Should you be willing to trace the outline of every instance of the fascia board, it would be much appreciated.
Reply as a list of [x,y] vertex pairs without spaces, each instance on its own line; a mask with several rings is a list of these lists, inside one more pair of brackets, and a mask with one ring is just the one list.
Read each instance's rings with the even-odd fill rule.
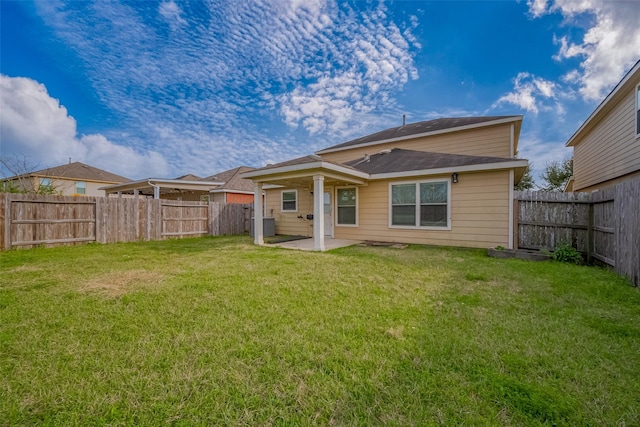
[[316,161],[318,162],[304,163],[273,168],[259,171],[248,172],[241,175],[241,177],[246,179],[259,178],[264,178],[264,180],[268,180],[273,179],[275,175],[279,175],[290,174],[294,172],[309,172],[308,175],[311,175],[313,171],[321,172],[322,169],[356,177],[363,179],[367,179],[369,174],[339,165],[322,161]]
[[243,194],[252,195],[255,193],[251,191],[238,190],[226,189],[214,189],[209,191],[211,193],[230,193]]

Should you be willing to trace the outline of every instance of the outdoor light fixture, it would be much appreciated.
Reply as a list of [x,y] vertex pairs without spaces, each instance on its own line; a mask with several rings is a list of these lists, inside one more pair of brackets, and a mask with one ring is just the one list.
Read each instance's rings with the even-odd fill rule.
[[458,183],[458,173],[453,173],[452,176],[452,182],[454,183]]

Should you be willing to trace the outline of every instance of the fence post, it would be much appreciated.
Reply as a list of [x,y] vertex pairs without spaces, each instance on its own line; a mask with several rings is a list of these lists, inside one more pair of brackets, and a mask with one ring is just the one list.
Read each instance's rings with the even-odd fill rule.
[[519,249],[518,223],[519,215],[519,201],[516,195],[513,200],[513,249]]
[[10,209],[11,203],[11,199],[9,196],[10,193],[5,193],[4,221],[4,250],[9,250],[12,248],[11,241],[11,213]]
[[592,262],[592,256],[594,252],[595,248],[594,224],[594,203],[591,197],[588,207],[588,233],[587,240],[588,238],[587,247],[587,261],[590,265]]

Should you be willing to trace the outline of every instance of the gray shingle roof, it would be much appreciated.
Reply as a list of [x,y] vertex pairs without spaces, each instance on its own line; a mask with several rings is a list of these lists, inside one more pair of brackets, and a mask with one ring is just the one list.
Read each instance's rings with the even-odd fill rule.
[[504,119],[517,118],[522,116],[485,116],[482,117],[441,118],[413,123],[388,129],[365,136],[333,146],[317,151],[320,153],[356,146],[363,144],[368,144],[390,140],[406,138],[416,135],[450,129],[453,130],[460,127],[479,124]]
[[71,163],[44,169],[33,172],[27,175],[66,178],[71,179],[97,181],[111,183],[120,183],[132,181],[130,179],[80,162]]
[[400,172],[446,168],[494,163],[509,162],[515,160],[509,158],[463,155],[449,154],[417,151],[394,148],[388,152],[384,152],[368,156],[368,160],[362,157],[344,163],[354,168],[370,174],[376,174]]
[[202,178],[196,175],[192,174],[187,174],[173,179],[177,180],[190,181],[195,181],[202,180]]
[[239,174],[250,171],[255,169],[253,168],[245,166],[241,166],[200,179],[203,181],[208,181],[223,182],[226,183],[215,190],[244,191],[252,192],[254,189],[253,181],[239,177],[241,176]]
[[256,171],[267,171],[271,169],[275,169],[288,166],[302,165],[307,164],[319,162],[327,163],[356,170],[356,169],[346,164],[327,160],[319,156],[315,155],[309,155],[293,159],[275,164],[271,164],[261,168],[256,169]]

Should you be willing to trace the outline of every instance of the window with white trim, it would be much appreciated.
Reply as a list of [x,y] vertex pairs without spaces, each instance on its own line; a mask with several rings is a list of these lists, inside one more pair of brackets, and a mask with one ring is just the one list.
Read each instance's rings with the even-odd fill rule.
[[390,226],[395,227],[440,229],[450,229],[450,193],[449,181],[440,181],[430,180],[417,182],[390,184]]
[[75,193],[78,194],[86,194],[86,182],[80,181],[76,181],[76,189]]
[[356,187],[350,187],[346,188],[337,188],[337,225],[350,225],[354,226],[357,225],[357,191]]
[[281,194],[281,208],[282,212],[297,212],[297,190],[284,190]]

